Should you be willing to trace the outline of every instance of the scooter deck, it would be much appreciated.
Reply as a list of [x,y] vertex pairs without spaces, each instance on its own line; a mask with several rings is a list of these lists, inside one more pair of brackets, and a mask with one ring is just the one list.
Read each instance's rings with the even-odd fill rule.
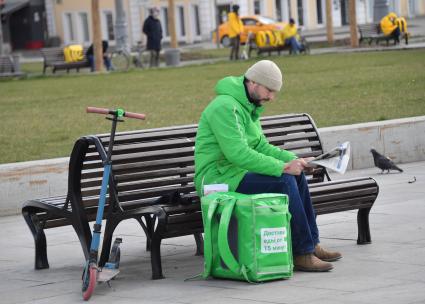
[[111,280],[116,276],[119,274],[120,270],[118,269],[104,269],[106,268],[102,269],[98,274],[97,282],[107,282]]

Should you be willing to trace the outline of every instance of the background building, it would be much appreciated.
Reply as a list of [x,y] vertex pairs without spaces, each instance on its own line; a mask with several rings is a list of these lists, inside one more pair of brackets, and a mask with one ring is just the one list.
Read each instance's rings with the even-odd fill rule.
[[[32,48],[38,48],[43,46],[77,44],[90,45],[92,41],[92,31],[91,0],[5,0],[5,5],[2,11],[2,21],[4,40],[11,45],[13,49]],[[325,10],[326,0],[175,0],[175,25],[178,43],[191,43],[211,40],[212,34],[218,23],[226,21],[227,14],[234,3],[240,5],[240,15],[264,15],[282,21],[288,21],[290,17],[294,18],[299,25],[306,29],[313,29],[326,27],[326,19]],[[141,29],[150,7],[157,5],[160,9],[160,18],[164,33],[164,43],[170,40],[168,29],[168,0],[123,0],[127,27],[128,43],[133,46],[139,41],[145,42],[145,38]],[[111,46],[116,43],[115,23],[116,19],[115,0],[100,0],[100,7],[102,39],[109,41]],[[425,0],[388,0],[388,9],[402,16],[411,17],[425,14]],[[349,24],[348,4],[349,0],[331,0],[332,8],[333,26],[337,27]],[[358,24],[373,22],[373,14],[374,0],[356,0],[357,20]]]
[[3,32],[4,49],[7,51],[15,49],[34,49],[42,47],[47,37],[47,31],[45,13],[44,0],[6,0],[1,11],[1,24]]

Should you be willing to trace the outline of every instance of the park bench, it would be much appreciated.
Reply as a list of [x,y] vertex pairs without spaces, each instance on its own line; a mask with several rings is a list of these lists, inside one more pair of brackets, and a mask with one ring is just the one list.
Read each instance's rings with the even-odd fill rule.
[[[377,45],[380,41],[386,41],[386,44],[388,47],[390,40],[394,40],[394,44],[396,43],[395,39],[391,36],[387,36],[382,33],[381,29],[379,24],[369,23],[371,24],[362,24],[358,25],[358,31],[360,36],[359,39],[359,44],[360,44],[364,41],[371,45],[373,41],[375,41]],[[400,39],[404,39],[407,46],[408,43],[408,39],[409,35],[408,33],[401,33],[401,35]]]
[[[255,41],[255,36],[253,36],[248,43],[249,43],[248,52],[248,57],[251,58],[251,54],[254,50],[255,51],[257,52],[257,56],[259,56],[263,54],[268,54],[266,55],[271,56],[273,52],[276,52],[280,57],[281,52],[288,51],[290,55],[292,52],[292,48],[287,44],[272,46],[267,45],[262,47],[257,46],[256,42]],[[310,52],[310,48],[308,43],[305,37],[301,36],[300,41],[300,42],[304,47],[304,49],[300,52],[302,53],[309,54]]]
[[64,51],[63,47],[53,47],[49,48],[45,48],[39,49],[43,57],[43,74],[47,74],[45,73],[49,66],[54,74],[57,70],[66,70],[68,74],[71,69],[76,69],[78,73],[80,68],[89,68],[90,66],[88,59],[86,58],[86,54],[87,48],[84,48],[83,52],[84,56],[83,60],[75,62],[66,62],[64,58]]
[[[147,237],[147,249],[151,251],[152,279],[163,278],[161,263],[160,248],[162,239],[193,234],[197,244],[197,253],[202,255],[203,243],[201,234],[203,230],[199,198],[196,194],[193,181],[194,171],[194,148],[197,125],[192,125],[117,133],[114,145],[112,175],[105,214],[105,230],[100,262],[102,266],[108,259],[114,230],[121,221],[128,219],[136,219],[141,225]],[[89,223],[95,219],[103,168],[100,160],[110,139],[108,135],[82,137],[77,141],[71,154],[69,169],[68,196],[27,201],[22,208],[23,215],[34,237],[36,253],[35,268],[48,268],[46,241],[44,229],[67,225],[73,226],[80,240],[84,254],[87,259],[91,238]],[[369,226],[369,212],[378,194],[378,186],[374,179],[367,177],[332,181],[324,168],[316,168],[312,174],[307,176],[314,207],[318,215],[349,210],[357,210],[358,235],[357,244],[366,244],[371,242]],[[317,156],[324,152],[317,129],[309,114],[292,114],[265,117],[260,120],[265,134],[271,143],[285,149],[293,151],[301,157]]]
[[[248,49],[248,54],[249,58],[251,58],[251,54],[254,50],[255,51],[257,52],[257,56],[259,56],[262,54],[266,54],[269,56],[271,56],[273,52],[276,52],[279,57],[281,52],[288,51],[290,55],[291,53],[292,55],[292,48],[287,44],[275,46],[269,46],[259,47],[254,44],[256,43],[250,45]],[[310,48],[306,40],[304,39],[303,38],[302,42],[305,48],[305,49],[300,52],[302,53],[309,54],[310,52]]]
[[20,77],[25,75],[25,73],[16,70],[15,65],[11,56],[4,55],[0,55],[0,78],[7,77]]

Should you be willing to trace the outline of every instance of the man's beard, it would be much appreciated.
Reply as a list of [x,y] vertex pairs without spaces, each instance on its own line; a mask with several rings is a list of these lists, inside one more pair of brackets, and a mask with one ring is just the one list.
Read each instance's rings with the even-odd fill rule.
[[267,101],[270,99],[261,99],[255,91],[251,93],[250,98],[252,103],[257,107],[263,106],[262,105],[262,101]]

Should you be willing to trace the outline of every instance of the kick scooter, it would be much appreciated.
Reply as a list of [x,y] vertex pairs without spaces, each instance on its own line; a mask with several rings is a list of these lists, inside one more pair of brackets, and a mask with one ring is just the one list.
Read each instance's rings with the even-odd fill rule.
[[111,251],[111,257],[103,268],[98,267],[98,254],[103,216],[112,163],[111,159],[117,123],[123,121],[122,118],[125,117],[145,120],[145,114],[126,112],[122,109],[111,110],[102,108],[87,107],[87,113],[94,113],[108,115],[106,119],[111,120],[112,124],[106,159],[103,160],[103,164],[104,168],[96,220],[93,230],[93,234],[91,242],[89,257],[85,264],[82,280],[82,294],[85,301],[89,300],[94,291],[97,282],[108,282],[114,278],[119,272],[120,251],[119,246],[122,240],[118,237],[115,241]]

